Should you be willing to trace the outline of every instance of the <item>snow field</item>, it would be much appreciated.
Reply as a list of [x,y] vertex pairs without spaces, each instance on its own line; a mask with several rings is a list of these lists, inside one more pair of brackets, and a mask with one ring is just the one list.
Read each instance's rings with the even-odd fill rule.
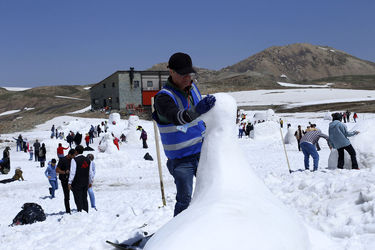
[[[48,190],[49,184],[44,174],[45,169],[38,168],[39,163],[28,161],[29,155],[15,150],[15,143],[11,143],[11,171],[7,176],[0,175],[0,179],[13,177],[15,167],[21,166],[25,181],[0,185],[1,200],[0,207],[0,245],[2,249],[111,249],[104,240],[123,241],[143,230],[152,233],[156,231],[172,219],[175,197],[175,185],[165,166],[166,158],[162,152],[163,173],[167,207],[162,207],[155,149],[153,126],[151,122],[139,120],[139,124],[147,131],[149,149],[143,150],[138,131],[133,131],[134,143],[120,144],[120,151],[115,150],[105,153],[94,151],[97,175],[93,186],[96,198],[97,211],[90,208],[89,213],[76,213],[72,193],[69,202],[73,211],[72,215],[64,214],[63,192],[60,183],[54,200],[50,200]],[[286,206],[287,214],[298,217],[307,229],[312,250],[320,250],[370,250],[375,249],[374,243],[375,231],[374,210],[375,186],[373,165],[356,171],[348,170],[327,170],[330,151],[323,138],[319,142],[321,147],[319,168],[317,172],[295,172],[289,175],[278,126],[270,125],[270,132],[265,122],[263,132],[253,139],[244,138],[237,140],[247,166],[257,175],[247,179],[245,175],[241,177],[253,186],[253,192],[243,196],[253,202],[246,208],[251,211],[263,204],[267,191],[260,187],[264,184]],[[97,125],[103,120],[62,116],[47,122],[30,131],[19,132],[33,143],[37,138],[47,146],[47,159],[56,158],[56,150],[58,142],[62,142],[67,147],[67,142],[49,138],[52,124],[62,127],[66,135],[70,130],[84,134],[89,130],[91,124]],[[14,227],[8,227],[25,202],[35,202],[41,205],[47,215],[47,221],[30,225]],[[294,114],[278,114],[284,121],[283,135],[287,135],[286,124],[291,123],[293,132],[300,123],[304,130],[309,122],[316,123],[323,133],[328,133],[328,125],[330,121],[323,119],[325,113],[298,113]],[[360,128],[361,134],[351,138],[359,159],[362,152],[368,152],[374,144],[371,140],[374,135],[370,132],[361,139],[360,135],[365,135],[365,128]],[[243,216],[240,209],[234,209],[232,213],[215,217],[218,228],[227,227],[234,232],[252,232],[251,226],[226,224],[226,218],[236,214]],[[262,240],[272,241],[276,238],[273,234],[269,234],[256,241],[247,240],[248,234],[244,238],[231,245],[230,249],[259,249]],[[286,146],[292,170],[303,168],[303,154],[298,151],[295,140]],[[375,114],[359,114],[358,124],[374,124]],[[225,160],[226,172],[230,175],[231,169],[236,167],[235,161],[230,161],[224,156],[228,153],[223,153],[219,156]],[[126,130],[129,121],[121,120],[117,127],[109,127],[116,133]],[[143,156],[148,151],[156,161],[151,162],[143,160]],[[217,234],[215,240],[219,242],[233,234]],[[1,135],[1,139],[17,137],[19,133]],[[204,245],[203,236],[198,236],[197,246]],[[222,147],[234,154],[230,143]],[[234,199],[228,206],[232,208],[240,204]],[[100,139],[95,138],[93,147],[96,150]],[[372,155],[368,153],[366,160],[372,163]],[[349,123],[347,128],[352,129],[356,124]],[[262,222],[260,214],[258,220],[253,221],[258,223]],[[233,128],[234,137],[237,138],[237,131]],[[233,193],[237,199],[241,192]],[[272,224],[267,222],[265,230]],[[8,144],[2,144],[1,150]],[[262,133],[268,138],[262,138]],[[202,230],[196,233],[202,235]],[[286,225],[285,230],[291,229]]]

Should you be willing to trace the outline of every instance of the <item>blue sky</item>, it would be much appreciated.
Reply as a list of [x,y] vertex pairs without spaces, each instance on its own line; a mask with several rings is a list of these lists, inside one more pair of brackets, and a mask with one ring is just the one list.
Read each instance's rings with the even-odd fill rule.
[[0,86],[31,87],[44,85],[89,84],[99,82],[117,70],[126,70],[133,66],[137,70],[144,70],[159,62],[166,62],[171,54],[180,51],[190,54],[195,66],[217,70],[235,63],[269,47],[303,42],[319,45],[327,45],[351,54],[357,57],[375,62],[375,0],[351,0],[311,1],[297,0],[273,1],[269,0],[257,1],[242,1],[238,0],[224,1],[191,1],[97,0],[84,1],[76,0],[0,0]]

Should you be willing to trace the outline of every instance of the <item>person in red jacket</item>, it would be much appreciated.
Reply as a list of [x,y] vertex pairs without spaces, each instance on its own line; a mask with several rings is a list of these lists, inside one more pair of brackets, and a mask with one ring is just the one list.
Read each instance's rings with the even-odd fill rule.
[[86,146],[89,147],[90,139],[90,137],[88,133],[87,132],[85,138]]
[[70,149],[69,148],[69,147],[64,148],[60,142],[58,145],[57,151],[57,155],[59,159],[63,157],[64,157],[64,150]]

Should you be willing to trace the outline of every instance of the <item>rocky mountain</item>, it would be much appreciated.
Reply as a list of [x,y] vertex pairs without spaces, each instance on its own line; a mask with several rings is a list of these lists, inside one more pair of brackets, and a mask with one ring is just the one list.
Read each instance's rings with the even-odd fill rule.
[[[360,59],[344,52],[327,46],[321,46],[302,43],[297,43],[284,46],[274,46],[266,49],[235,64],[217,71],[201,68],[197,68],[198,74],[198,79],[204,90],[210,91],[214,90],[223,91],[229,91],[251,89],[280,88],[276,81],[290,82],[305,84],[314,82],[314,84],[325,83],[329,80],[337,85],[336,87],[356,88],[375,89],[375,63]],[[167,63],[160,63],[150,69],[161,69],[165,70]],[[361,78],[360,84],[353,80],[353,79]]]
[[357,58],[342,51],[326,46],[320,46],[302,43],[298,43],[285,46],[274,46],[245,59],[231,66],[225,68],[221,70],[242,73],[249,71],[255,71],[267,75],[271,75],[275,77],[285,76],[292,81],[300,81],[317,79],[327,77],[347,75],[368,75],[375,74],[375,63]]

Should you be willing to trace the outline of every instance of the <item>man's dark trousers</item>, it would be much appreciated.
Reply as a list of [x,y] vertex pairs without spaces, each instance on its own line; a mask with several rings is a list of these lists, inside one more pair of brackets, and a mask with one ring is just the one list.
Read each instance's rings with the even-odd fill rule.
[[346,150],[349,154],[351,158],[352,164],[352,169],[358,169],[358,164],[356,158],[356,153],[354,149],[351,144],[350,145],[338,149],[338,155],[339,153],[338,162],[338,166],[336,166],[340,169],[343,169],[344,163],[344,150]]
[[68,180],[62,181],[64,180],[61,180],[61,184],[63,189],[64,195],[64,201],[66,212],[66,213],[70,213],[71,212],[70,209],[70,192],[68,188]]
[[81,213],[82,209],[88,212],[88,202],[87,198],[88,186],[77,186],[79,185],[72,187],[73,194],[75,202],[77,207],[77,211]]

